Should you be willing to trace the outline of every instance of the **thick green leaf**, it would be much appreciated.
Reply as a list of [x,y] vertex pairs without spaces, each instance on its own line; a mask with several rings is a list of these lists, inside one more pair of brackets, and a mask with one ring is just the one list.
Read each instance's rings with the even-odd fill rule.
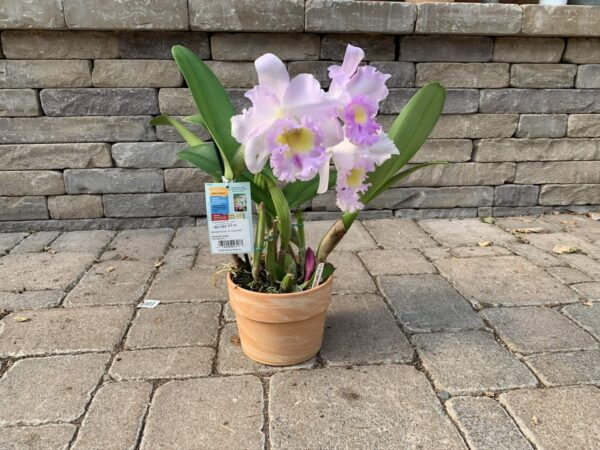
[[174,127],[186,142],[191,146],[199,146],[205,143],[201,139],[187,128],[176,120],[168,116],[163,114],[153,118],[150,122],[151,125],[156,126],[161,125]]
[[416,93],[402,110],[390,129],[388,134],[399,150],[400,154],[392,157],[369,175],[368,182],[372,184],[369,189],[362,197],[362,201],[366,204],[384,191],[383,186],[387,184],[389,179],[395,176],[399,171],[414,155],[422,146],[435,126],[442,112],[446,96],[444,87],[435,81],[424,86]]
[[449,163],[446,161],[432,161],[430,162],[422,163],[409,168],[399,172],[388,180],[382,187],[383,192],[384,191],[394,186],[407,177],[413,173],[426,167],[433,165],[445,165]]
[[207,174],[213,177],[217,181],[221,181],[222,174],[220,164],[216,156],[214,146],[211,142],[197,146],[189,147],[178,153],[178,157],[191,163]]
[[[319,178],[318,176],[309,181],[297,181],[286,185],[282,190],[288,202],[291,209],[297,208],[306,202],[317,196],[317,192],[319,183]],[[335,185],[337,174],[336,170],[331,170],[329,178],[329,188]]]
[[199,112],[198,114],[193,115],[184,117],[183,121],[190,123],[191,123],[202,126],[205,130],[206,129],[206,125],[202,116]]
[[289,245],[291,237],[292,228],[290,208],[285,196],[274,179],[268,176],[264,176],[265,181],[272,199],[279,225],[280,244],[281,254],[285,254]]
[[233,161],[237,159],[237,154],[240,150],[240,145],[231,135],[231,125],[230,120],[234,113],[234,109],[225,90],[217,78],[207,65],[190,50],[182,46],[177,45],[172,48],[172,53],[187,83],[195,103],[207,129],[211,135],[221,153],[225,167],[225,177],[232,180],[235,174],[232,169]]

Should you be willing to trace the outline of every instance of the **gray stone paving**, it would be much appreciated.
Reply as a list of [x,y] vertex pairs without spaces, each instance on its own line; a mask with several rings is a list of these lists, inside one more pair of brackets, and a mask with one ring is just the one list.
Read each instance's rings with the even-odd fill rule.
[[[600,447],[600,296],[600,223],[582,215],[564,215],[504,218],[490,224],[475,219],[421,220],[380,219],[358,222],[330,259],[336,266],[333,301],[328,313],[323,348],[316,358],[295,366],[275,369],[252,362],[242,354],[235,320],[222,279],[214,287],[212,275],[217,265],[229,262],[228,256],[210,256],[205,226],[138,230],[19,233],[0,234],[0,449],[185,448],[303,449],[308,448],[555,449]],[[332,221],[306,222],[307,233],[325,233]],[[137,302],[153,298],[162,301],[155,309],[136,309]],[[557,244],[577,247],[578,253],[560,255],[552,251]],[[523,234],[514,229],[539,227],[544,232]],[[318,236],[310,234],[310,244],[316,247]]]

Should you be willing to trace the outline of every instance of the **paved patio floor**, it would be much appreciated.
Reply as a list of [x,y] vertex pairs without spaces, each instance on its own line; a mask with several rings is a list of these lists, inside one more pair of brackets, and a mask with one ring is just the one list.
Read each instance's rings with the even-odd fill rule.
[[[423,449],[600,449],[600,223],[581,215],[547,216],[497,219],[492,225],[476,219],[415,221],[387,219],[358,222],[331,259],[336,266],[335,295],[329,313],[323,349],[315,359],[294,367],[276,369],[251,362],[243,356],[223,282],[216,288],[212,283],[213,266],[228,259],[210,257],[204,227],[148,230],[16,233],[0,234],[0,353],[0,449],[238,449],[418,448]],[[307,233],[323,233],[331,222],[309,222]],[[135,308],[142,299],[161,300],[155,309]]]

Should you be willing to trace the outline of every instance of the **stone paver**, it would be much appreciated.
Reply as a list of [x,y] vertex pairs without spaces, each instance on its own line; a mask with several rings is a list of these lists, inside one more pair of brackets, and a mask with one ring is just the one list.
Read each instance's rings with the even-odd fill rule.
[[49,231],[45,232],[41,232],[33,233],[26,238],[11,250],[11,253],[15,254],[18,253],[35,253],[43,251],[47,247],[58,237],[60,233],[55,231]]
[[217,334],[221,305],[217,303],[203,303],[201,304],[172,304],[160,305],[153,309],[143,309],[139,310],[131,326],[126,339],[126,348],[131,349],[158,348],[193,346],[211,346],[216,344]]
[[453,287],[438,275],[429,274],[425,275],[387,276],[379,277],[379,284],[384,294],[395,311],[399,320],[408,331],[415,332],[448,331],[482,328],[484,324],[471,307],[456,291]]
[[449,251],[453,256],[461,258],[472,257],[500,256],[508,255],[512,254],[508,249],[494,245],[486,247],[459,247],[453,248]]
[[93,262],[94,255],[82,253],[42,253],[40,254],[22,254],[8,255],[0,259],[0,291],[7,291],[20,292],[24,290],[30,291],[53,290],[69,290],[84,272]]
[[117,354],[109,371],[109,375],[116,380],[155,379],[182,378],[208,376],[211,372],[215,350],[204,347],[183,347],[181,348],[149,349],[125,351]]
[[508,247],[517,254],[525,258],[535,264],[541,267],[546,267],[565,266],[566,264],[557,257],[538,248],[532,245],[518,243],[520,244],[510,244]]
[[163,263],[161,266],[161,271],[184,269],[192,269],[197,256],[197,252],[196,248],[170,248],[166,253],[163,259]]
[[158,260],[165,252],[174,234],[174,230],[170,229],[144,229],[140,230],[128,230],[120,232],[114,239],[104,253],[101,258],[104,261],[115,259],[143,259]]
[[441,273],[453,282],[459,292],[472,302],[492,306],[518,306],[563,304],[577,301],[577,297],[574,292],[546,273],[522,257],[516,256],[501,256],[485,258],[450,258],[434,261]]
[[14,312],[1,320],[0,325],[0,356],[19,356],[69,353],[95,351],[111,351],[120,341],[132,316],[132,308],[120,307],[102,307],[100,308],[80,308],[36,310]]
[[27,237],[27,233],[5,233],[0,235],[0,256],[1,256],[7,253],[18,244],[25,238]]
[[541,234],[532,234],[527,237],[531,244],[539,248],[548,252],[552,252],[553,248],[558,245],[574,248],[579,250],[595,258],[600,258],[600,247],[594,245],[580,237],[568,233],[560,232],[561,233]]
[[[356,251],[376,248],[376,244],[372,237],[362,224],[357,221],[352,226],[344,238],[336,248],[337,251]],[[326,220],[322,221],[304,221],[306,241],[306,245],[316,251],[319,243],[322,238],[334,224],[334,220]]]
[[595,301],[600,301],[600,282],[591,282],[587,283],[572,284],[572,288],[577,292],[583,297],[588,300]]
[[555,310],[541,307],[526,307],[522,308],[507,308],[489,309],[482,312],[485,318],[497,332],[499,336],[508,346],[511,350],[523,354],[529,354],[550,351],[563,351],[587,349],[593,349],[598,347],[597,342],[588,334],[579,328],[575,324]]
[[589,332],[598,339],[600,340],[600,306],[596,304],[589,306],[581,304],[574,305],[570,305],[563,308],[563,312],[577,324]]
[[403,275],[427,273],[435,273],[435,269],[432,264],[427,261],[424,256],[414,249],[403,249],[401,253],[394,249],[385,250],[379,249],[377,250],[360,251],[359,256],[370,273],[375,276],[388,274],[399,275]]
[[520,431],[514,422],[502,407],[494,399],[483,397],[455,397],[446,402],[446,408],[449,414],[458,425],[471,449],[478,450],[489,449],[532,450],[532,447]]
[[204,245],[208,242],[208,228],[205,226],[199,226],[195,227],[182,227],[177,230],[174,238],[171,244],[173,248],[190,248],[197,247]]
[[106,384],[99,389],[91,403],[75,442],[72,448],[79,450],[89,449],[134,448],[136,444],[137,438],[142,426],[142,420],[147,408],[152,390],[152,384],[145,382],[130,382],[112,383]]
[[241,376],[237,377],[209,378],[184,381],[173,381],[160,386],[155,393],[147,420],[141,445],[141,449],[145,450],[171,448],[181,449],[204,448],[243,448],[254,449],[263,448],[265,438],[261,430],[263,422],[263,390],[260,380],[253,376]]
[[526,363],[530,366],[543,383],[548,386],[555,386],[585,384],[600,384],[600,350],[594,350],[590,351],[583,351],[535,355],[525,358]]
[[335,448],[425,448],[464,449],[464,445],[457,431],[445,415],[425,376],[409,366],[376,366],[350,369],[342,368],[331,368],[315,371],[292,371],[275,374],[271,379],[269,397],[270,433],[271,449]]
[[333,292],[337,294],[350,293],[372,293],[376,292],[376,287],[371,277],[356,254],[345,252],[335,251],[329,256],[328,261],[335,266]]
[[374,237],[378,243],[386,248],[414,248],[433,247],[437,244],[420,228],[412,220],[384,219],[367,221],[363,222],[365,226]]
[[67,448],[77,429],[75,425],[68,424],[56,425],[51,424],[42,426],[30,427],[13,427],[1,429],[0,438],[0,448],[7,450],[17,450],[21,449],[34,450],[63,449]]
[[149,280],[154,270],[154,265],[148,261],[117,261],[106,262],[93,266],[66,298],[64,304],[66,306],[99,305],[134,305],[145,292]]
[[221,331],[218,353],[218,360],[217,371],[222,374],[233,374],[237,375],[255,373],[267,373],[285,370],[300,369],[309,369],[314,367],[316,363],[316,359],[314,358],[296,365],[283,367],[268,366],[252,361],[243,354],[236,323],[227,323]]
[[164,303],[185,302],[201,302],[227,299],[226,281],[224,276],[218,278],[217,287],[213,283],[213,274],[214,270],[201,268],[193,270],[183,269],[161,270],[155,278],[146,296],[147,298],[152,299],[159,300]]
[[568,267],[563,267],[560,266],[556,267],[550,267],[546,269],[547,272],[556,278],[560,281],[565,284],[570,284],[588,282],[593,280],[589,276],[575,269]]
[[63,233],[50,245],[51,251],[62,252],[85,253],[93,254],[99,256],[100,252],[104,249],[113,238],[116,233],[109,231],[99,231],[76,231]]
[[456,395],[486,392],[494,392],[502,390],[537,386],[536,379],[527,368],[512,355],[495,341],[492,334],[482,331],[468,331],[464,332],[415,335],[412,339],[422,360],[424,368],[431,374],[436,389],[447,391],[451,394]]
[[545,390],[524,390],[505,393],[500,395],[499,400],[507,409],[526,436],[539,448],[551,450],[561,450],[569,448],[578,449],[588,449],[597,448],[600,437],[600,423],[596,418],[600,416],[600,390],[593,387],[564,387]]
[[58,305],[64,297],[65,293],[61,291],[49,291],[28,291],[20,293],[0,292],[0,309],[10,310],[11,311],[23,309],[32,309],[52,307]]
[[407,339],[397,326],[392,316],[381,297],[369,294],[334,295],[327,317],[324,341],[321,351],[321,356],[328,365],[376,364],[384,363],[411,362],[413,355],[413,351]]
[[561,259],[565,261],[572,267],[579,270],[587,275],[593,279],[600,281],[600,262],[596,261],[589,257],[581,254],[567,254],[561,256]]
[[419,225],[443,245],[449,246],[476,245],[481,242],[486,241],[490,241],[497,245],[507,243],[514,242],[515,238],[510,234],[505,232],[493,225],[484,223],[477,219],[464,219],[460,220],[452,219],[446,220],[423,220],[419,221]]
[[17,361],[0,380],[0,426],[13,425],[36,425],[49,422],[62,421],[69,422],[81,416],[92,392],[98,383],[109,359],[109,354],[87,354],[83,355],[69,355],[27,359]]

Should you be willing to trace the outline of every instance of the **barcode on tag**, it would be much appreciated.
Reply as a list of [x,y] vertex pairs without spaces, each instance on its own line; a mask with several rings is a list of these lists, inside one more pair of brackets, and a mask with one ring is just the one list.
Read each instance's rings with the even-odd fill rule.
[[244,240],[242,239],[233,239],[231,240],[221,240],[217,241],[217,244],[219,248],[226,249],[238,248],[239,247],[244,247]]

